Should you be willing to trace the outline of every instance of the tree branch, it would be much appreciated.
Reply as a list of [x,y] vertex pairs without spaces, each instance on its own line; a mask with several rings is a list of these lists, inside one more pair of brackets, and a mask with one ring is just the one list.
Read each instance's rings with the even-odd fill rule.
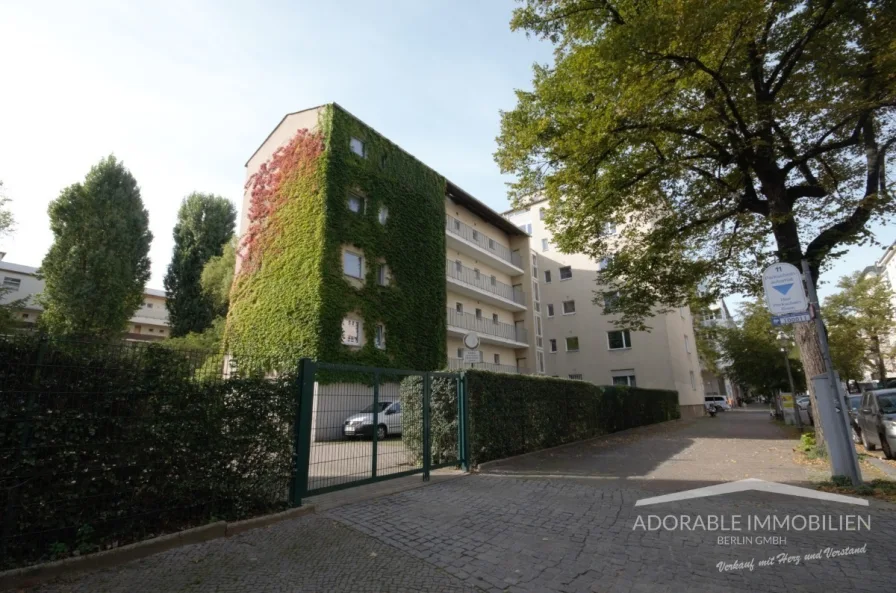
[[[827,27],[833,21],[825,21],[825,17],[833,4],[834,0],[827,0],[825,6],[821,9],[821,13],[818,18],[800,39],[784,53],[776,66],[773,70],[767,84],[772,87],[769,95],[774,98],[787,81],[794,68],[799,61],[805,48],[811,41],[815,34]],[[780,78],[775,83],[775,80],[780,74]]]
[[861,132],[869,115],[867,112],[863,112],[859,117],[856,127],[850,136],[842,140],[835,141],[824,143],[824,140],[839,128],[849,121],[843,120],[826,132],[814,143],[812,148],[808,149],[801,157],[793,159],[782,167],[782,172],[786,174],[794,168],[806,163],[810,160],[828,152],[845,148],[851,146],[857,145],[861,139]]

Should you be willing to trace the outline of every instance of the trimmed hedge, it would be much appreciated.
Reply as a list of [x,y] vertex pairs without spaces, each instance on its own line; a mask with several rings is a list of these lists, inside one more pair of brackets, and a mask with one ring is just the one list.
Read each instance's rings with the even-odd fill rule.
[[222,359],[201,352],[172,350],[159,344],[86,343],[49,341],[28,335],[0,339],[0,509],[0,569],[93,552],[218,520],[237,520],[288,508],[287,489],[292,470],[295,377],[221,376]]
[[471,463],[480,463],[539,450],[635,427],[680,418],[677,391],[615,386],[598,386],[587,382],[537,376],[511,375],[472,370],[465,373],[469,405]]
[[[453,378],[433,378],[431,387],[430,410],[432,464],[438,464],[457,460],[457,431],[458,425],[457,402],[457,380]],[[422,465],[423,455],[423,378],[419,376],[412,376],[403,380],[400,385],[400,397],[402,409],[402,444],[413,456],[412,462],[416,465]]]

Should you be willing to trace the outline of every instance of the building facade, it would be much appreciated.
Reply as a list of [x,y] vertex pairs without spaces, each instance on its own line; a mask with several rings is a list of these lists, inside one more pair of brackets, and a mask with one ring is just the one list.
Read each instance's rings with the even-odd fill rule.
[[[730,405],[737,405],[741,395],[740,388],[729,379],[724,372],[729,363],[722,358],[716,362],[716,373],[701,358],[700,362],[701,370],[701,378],[706,396],[715,395],[721,395],[727,397]],[[704,327],[711,328],[715,327],[724,328],[732,328],[736,325],[730,313],[724,300],[720,299],[709,306],[707,310],[698,316],[697,322]]]
[[[540,371],[533,327],[536,322],[528,290],[532,276],[529,236],[490,208],[413,157],[334,103],[286,115],[246,163],[247,183],[241,213],[241,239],[228,323],[227,344],[233,351],[270,344],[269,354],[293,359],[298,355],[329,361],[422,370],[469,367],[514,373]],[[476,362],[464,362],[463,336],[474,331],[480,340]],[[293,171],[268,178],[268,171]]]
[[[536,344],[543,344],[546,374],[563,378],[584,380],[603,385],[612,384],[678,390],[682,414],[703,415],[704,389],[694,332],[694,319],[688,307],[652,318],[647,323],[651,331],[632,331],[615,326],[613,316],[603,314],[603,304],[595,304],[596,275],[604,263],[595,261],[581,253],[560,253],[554,246],[553,238],[544,221],[549,206],[547,201],[540,201],[523,208],[506,212],[505,217],[531,236],[533,271],[530,290],[536,303]],[[606,232],[616,234],[616,228],[608,228]]]
[[[3,287],[9,291],[0,297],[0,302],[10,302],[25,299],[25,304],[16,311],[15,315],[22,327],[33,327],[43,310],[34,297],[44,291],[44,283],[37,275],[37,268],[0,260],[0,279]],[[131,318],[126,333],[126,340],[156,341],[169,337],[169,325],[165,291],[147,288],[144,292],[144,298],[140,308]]]

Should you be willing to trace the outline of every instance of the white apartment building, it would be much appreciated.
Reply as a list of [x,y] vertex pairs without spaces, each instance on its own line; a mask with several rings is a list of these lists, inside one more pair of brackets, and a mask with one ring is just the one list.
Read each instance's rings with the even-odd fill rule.
[[[868,266],[863,272],[867,274],[873,274],[881,276],[884,280],[894,292],[892,305],[896,310],[896,241],[886,249],[884,253],[877,261],[874,266]],[[885,358],[885,366],[888,378],[896,376],[896,359],[892,358]],[[879,379],[876,374],[868,371],[865,378],[868,381]],[[888,346],[892,349],[896,344],[896,335],[890,335]]]
[[545,226],[544,220],[549,204],[543,200],[503,214],[516,226],[530,235],[533,273],[530,292],[533,296],[537,343],[544,344],[544,373],[557,377],[583,380],[602,385],[635,385],[640,387],[678,390],[682,415],[703,415],[704,388],[694,334],[694,318],[687,307],[649,319],[650,332],[622,330],[612,323],[615,318],[603,314],[603,306],[594,304],[597,289],[596,274],[602,264],[581,253],[565,254],[555,249],[551,232]]
[[[740,390],[732,381],[723,374],[716,374],[707,368],[701,359],[701,377],[705,395],[722,395],[728,397],[730,404],[735,405],[740,398]],[[699,316],[699,323],[705,327],[720,327],[729,328],[734,327],[735,322],[722,298],[710,305],[708,309]],[[716,362],[722,372],[729,364],[723,359]]]
[[[43,292],[44,283],[36,274],[38,268],[0,260],[0,282],[8,291],[0,299],[0,303],[6,303],[26,298],[25,305],[16,311],[16,317],[23,327],[33,326],[42,312],[42,308],[36,301],[35,296]],[[169,326],[165,291],[147,288],[144,292],[144,299],[140,308],[130,320],[126,336],[127,340],[157,341],[169,336]]]

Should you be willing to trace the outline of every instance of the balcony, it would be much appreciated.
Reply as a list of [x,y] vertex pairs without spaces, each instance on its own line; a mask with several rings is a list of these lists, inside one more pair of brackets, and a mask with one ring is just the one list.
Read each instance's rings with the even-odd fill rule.
[[478,300],[486,302],[502,308],[518,311],[526,311],[526,304],[525,293],[519,288],[510,286],[480,272],[457,263],[451,260],[446,260],[446,272],[449,289]]
[[496,344],[518,348],[527,348],[527,332],[525,328],[511,324],[493,321],[492,319],[479,317],[469,313],[461,313],[449,307],[447,313],[448,334],[461,337],[468,331],[475,331],[479,336],[481,341]]
[[464,363],[461,359],[453,358],[448,358],[448,364],[449,370],[467,370],[471,369],[484,370],[494,372],[512,374],[530,374],[529,368],[483,362],[475,363]]
[[523,262],[519,252],[513,251],[485,234],[449,215],[446,218],[446,241],[448,247],[475,258],[485,261],[497,270],[512,276],[523,274]]

